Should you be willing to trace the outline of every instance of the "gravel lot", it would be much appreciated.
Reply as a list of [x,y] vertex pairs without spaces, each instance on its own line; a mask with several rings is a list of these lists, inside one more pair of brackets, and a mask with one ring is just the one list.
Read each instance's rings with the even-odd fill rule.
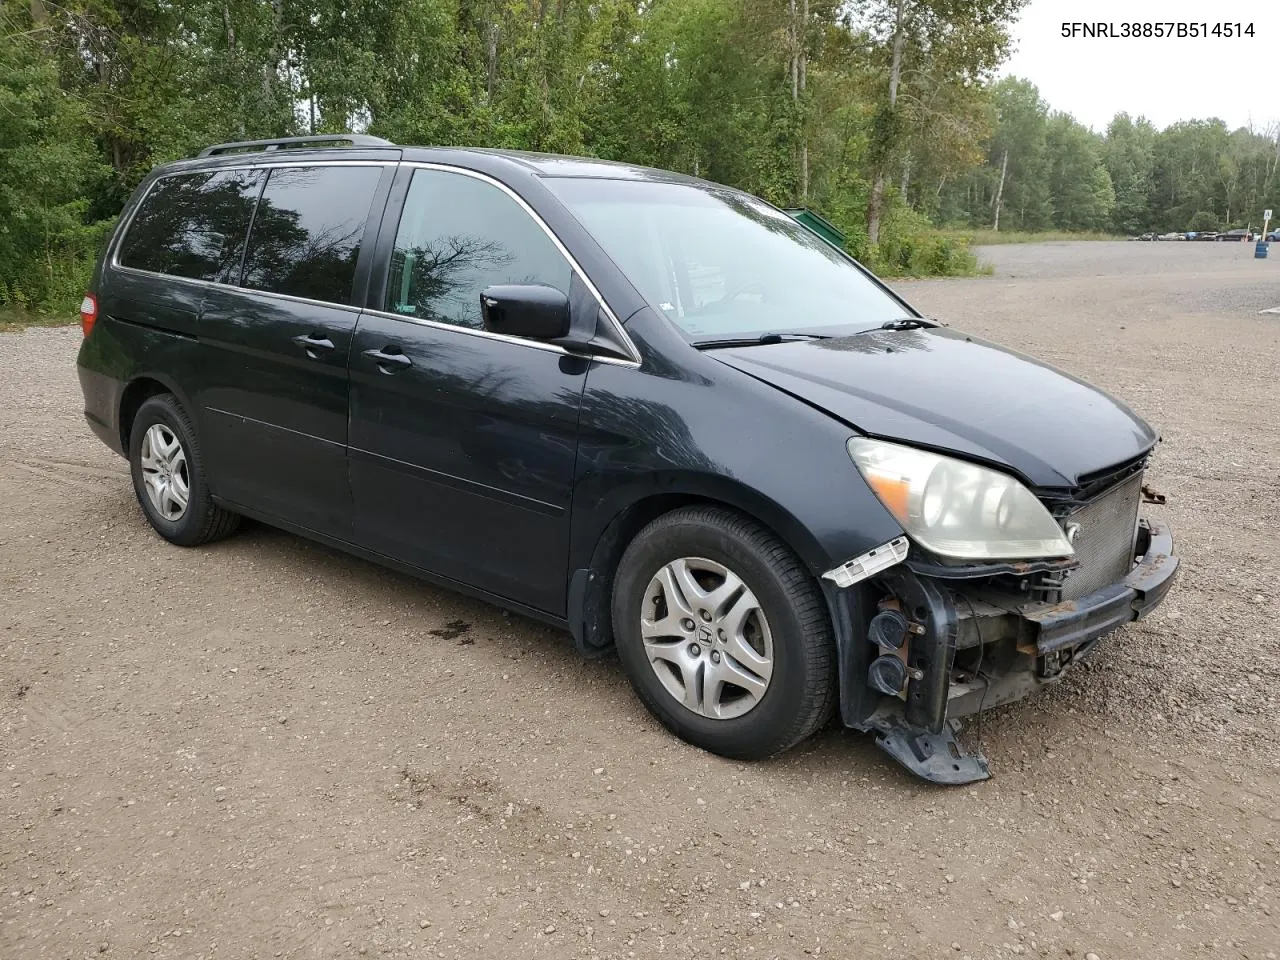
[[1164,492],[1183,566],[1180,583],[1157,615],[1114,636],[1091,666],[1048,695],[989,714],[980,732],[996,776],[973,788],[937,789],[908,777],[863,737],[833,728],[772,763],[740,766],[687,748],[664,733],[632,697],[615,661],[581,662],[557,632],[261,526],[194,552],[166,545],[145,527],[122,462],[93,439],[81,421],[73,327],[0,337],[0,957],[603,957],[876,957],[1275,958],[1280,948],[1279,562],[1276,531],[1280,521],[1280,317],[1257,312],[1280,304],[1280,259],[1253,261],[1251,244],[1092,244],[993,247],[994,277],[901,285],[929,313],[1057,364],[1125,398],[1164,431],[1150,480]]

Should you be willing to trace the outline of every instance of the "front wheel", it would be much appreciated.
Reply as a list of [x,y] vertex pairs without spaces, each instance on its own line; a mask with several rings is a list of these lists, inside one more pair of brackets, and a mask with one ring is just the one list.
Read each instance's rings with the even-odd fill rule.
[[781,752],[809,736],[830,718],[836,698],[836,659],[831,626],[819,588],[792,552],[770,532],[748,518],[717,507],[690,507],[660,517],[640,532],[625,552],[615,578],[612,613],[619,655],[635,691],[651,712],[673,733],[694,745],[734,759],[759,759]]

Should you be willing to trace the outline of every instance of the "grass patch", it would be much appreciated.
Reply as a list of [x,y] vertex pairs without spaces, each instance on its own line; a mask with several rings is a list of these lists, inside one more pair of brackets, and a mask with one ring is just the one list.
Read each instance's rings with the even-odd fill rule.
[[943,279],[959,277],[990,276],[994,274],[994,265],[975,257],[970,265],[952,267],[946,272],[914,272],[909,269],[878,267],[872,271],[878,277],[889,280]]
[[1125,236],[1098,231],[1079,232],[1057,231],[1032,232],[1018,231],[996,231],[986,228],[950,229],[939,231],[942,235],[965,241],[975,246],[1024,243],[1058,242],[1065,241],[1105,241],[1126,240]]
[[0,332],[15,332],[31,327],[53,327],[73,325],[78,322],[78,317],[72,313],[48,313],[34,312],[12,305],[0,305]]

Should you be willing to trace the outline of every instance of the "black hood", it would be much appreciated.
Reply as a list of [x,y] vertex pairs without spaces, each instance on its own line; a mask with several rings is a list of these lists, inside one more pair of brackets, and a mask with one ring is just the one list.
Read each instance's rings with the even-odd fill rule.
[[800,398],[868,435],[961,455],[1005,467],[1038,487],[1074,487],[1082,477],[1135,458],[1150,450],[1158,438],[1152,428],[1124,404],[1067,373],[1004,348],[942,327],[902,331],[876,331],[840,338],[714,350],[711,355],[733,367]]

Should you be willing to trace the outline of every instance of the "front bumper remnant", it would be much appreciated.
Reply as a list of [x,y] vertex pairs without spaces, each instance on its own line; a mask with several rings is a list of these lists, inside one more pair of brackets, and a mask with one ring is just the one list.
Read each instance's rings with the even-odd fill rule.
[[[1009,598],[976,590],[957,595],[961,613],[958,647],[961,667],[954,671],[949,685],[947,715],[953,719],[1021,699],[1059,681],[1067,671],[1094,653],[1100,640],[1126,623],[1144,617],[1162,601],[1173,584],[1179,561],[1173,554],[1172,536],[1166,524],[1143,522],[1135,551],[1141,559],[1123,580],[1076,599],[1051,603],[1009,602]],[[994,650],[998,653],[994,662],[987,660],[985,669],[975,669],[973,652]]]
[[[1067,670],[1093,653],[1099,641],[1122,625],[1145,616],[1164,599],[1172,585],[1178,566],[1169,529],[1166,524],[1141,522],[1135,544],[1135,565],[1126,577],[1085,596],[1060,602],[1037,601],[1025,586],[1015,586],[1007,572],[988,578],[947,579],[907,561],[847,590],[824,584],[835,624],[841,671],[841,715],[846,727],[877,733],[877,744],[912,772],[937,784],[961,784],[988,778],[987,758],[966,752],[955,738],[958,718],[1020,699],[1060,680]],[[868,639],[871,619],[887,609],[910,619],[909,642],[891,650]],[[906,683],[898,695],[886,695],[868,685],[868,677],[885,675],[870,669],[872,662],[889,655],[903,660]]]
[[1043,654],[1067,647],[1074,647],[1107,634],[1123,624],[1142,617],[1160,603],[1172,585],[1179,561],[1172,553],[1172,537],[1166,524],[1150,524],[1147,529],[1147,543],[1142,560],[1124,580],[1083,597],[1054,604],[1036,604],[1022,608],[1022,616],[1034,626],[1034,640],[1038,651]]
[[936,733],[911,726],[897,716],[889,714],[876,718],[875,728],[877,745],[910,771],[931,782],[943,785],[961,785],[988,779],[990,775],[988,760],[980,753],[968,752],[957,738],[960,726],[957,720],[948,720],[942,730]]

